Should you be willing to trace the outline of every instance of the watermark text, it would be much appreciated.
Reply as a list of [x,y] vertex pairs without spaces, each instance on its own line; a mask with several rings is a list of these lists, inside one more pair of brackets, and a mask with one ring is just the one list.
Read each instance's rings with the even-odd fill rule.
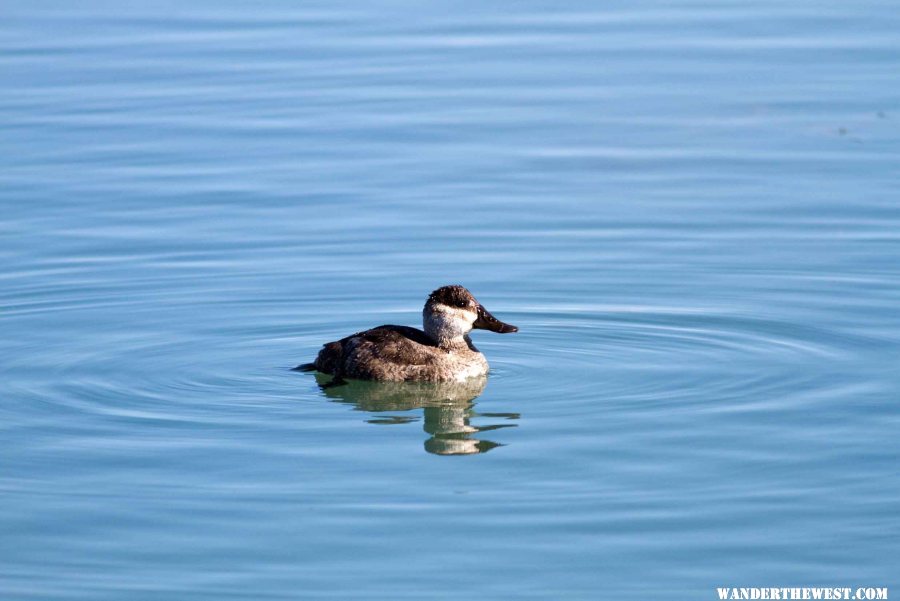
[[774,600],[781,601],[804,600],[888,600],[888,589],[884,587],[861,587],[857,588],[847,587],[748,587],[732,588],[728,587],[720,588],[716,587],[716,591],[720,600],[727,601],[763,601]]

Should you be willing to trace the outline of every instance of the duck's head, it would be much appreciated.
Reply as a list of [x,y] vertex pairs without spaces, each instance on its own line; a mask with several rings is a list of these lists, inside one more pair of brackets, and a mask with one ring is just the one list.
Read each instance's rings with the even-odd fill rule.
[[474,329],[485,329],[500,333],[510,333],[518,331],[517,327],[503,322],[497,319],[481,305],[467,289],[456,284],[439,288],[430,294],[423,310],[424,331],[441,345],[460,339]]

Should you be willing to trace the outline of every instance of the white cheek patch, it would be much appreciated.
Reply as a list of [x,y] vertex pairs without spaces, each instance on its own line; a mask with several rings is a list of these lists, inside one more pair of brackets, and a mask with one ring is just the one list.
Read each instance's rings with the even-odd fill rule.
[[477,313],[467,308],[462,308],[452,307],[442,304],[436,304],[433,308],[433,312],[443,314],[451,318],[457,319],[469,324],[473,323],[477,318]]
[[452,340],[463,336],[471,331],[473,323],[477,318],[477,314],[472,310],[441,304],[436,304],[431,309],[431,314],[425,317],[426,330],[433,336],[442,339]]

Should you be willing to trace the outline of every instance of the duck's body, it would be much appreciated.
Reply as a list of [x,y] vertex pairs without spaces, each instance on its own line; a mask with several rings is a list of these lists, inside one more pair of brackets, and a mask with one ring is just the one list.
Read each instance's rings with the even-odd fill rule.
[[517,328],[499,321],[483,308],[466,289],[460,286],[446,286],[435,291],[430,295],[423,311],[424,330],[404,326],[386,325],[357,333],[337,341],[324,345],[313,364],[300,366],[301,369],[313,369],[342,378],[384,381],[459,381],[487,374],[489,367],[484,355],[473,345],[467,333],[474,328],[489,329],[500,333],[515,332]]
[[438,381],[461,380],[487,374],[488,364],[483,354],[478,351],[466,336],[462,344],[442,348],[424,332],[413,327],[385,325],[351,335],[338,341],[326,344],[320,352],[314,364],[318,371],[350,378],[383,381]]

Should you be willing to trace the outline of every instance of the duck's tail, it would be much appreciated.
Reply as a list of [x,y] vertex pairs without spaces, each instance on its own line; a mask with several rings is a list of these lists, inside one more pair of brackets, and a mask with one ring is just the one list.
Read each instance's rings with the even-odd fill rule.
[[317,370],[315,363],[305,363],[292,368],[292,371],[309,372]]

